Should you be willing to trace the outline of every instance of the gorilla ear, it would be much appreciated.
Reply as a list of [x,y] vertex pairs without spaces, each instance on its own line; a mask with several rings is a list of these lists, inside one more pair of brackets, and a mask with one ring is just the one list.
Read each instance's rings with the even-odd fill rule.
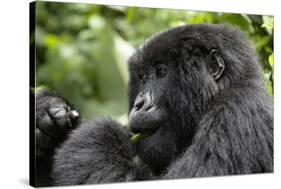
[[210,73],[216,81],[217,80],[222,76],[222,75],[225,69],[225,65],[224,61],[221,56],[219,52],[217,51],[219,50],[213,49],[210,53],[212,61],[210,63]]

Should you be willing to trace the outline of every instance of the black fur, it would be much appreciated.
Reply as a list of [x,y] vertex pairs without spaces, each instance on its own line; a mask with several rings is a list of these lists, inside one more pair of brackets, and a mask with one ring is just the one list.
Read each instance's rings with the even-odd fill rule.
[[[257,57],[249,42],[239,30],[228,26],[220,25],[190,25],[172,29],[155,35],[136,51],[129,61],[130,78],[129,87],[129,102],[130,116],[129,125],[132,131],[143,132],[148,130],[153,131],[151,136],[132,144],[129,139],[131,134],[128,129],[109,119],[101,119],[94,122],[82,124],[70,134],[68,138],[57,150],[53,167],[53,177],[55,185],[119,182],[136,180],[180,178],[210,176],[273,172],[273,102],[265,90]],[[218,59],[224,64],[224,68],[218,77],[214,77]],[[157,70],[159,65],[165,66],[158,78]],[[215,49],[218,53],[219,58],[215,60],[211,53]],[[148,74],[144,78],[142,72]]]
[[70,185],[88,183],[105,183],[112,182],[131,181],[135,179],[136,177],[140,179],[145,178],[149,178],[150,174],[149,169],[139,163],[141,161],[136,158],[136,154],[129,140],[131,135],[128,129],[121,126],[117,123],[109,119],[100,119],[92,123],[85,123],[72,133],[70,138],[65,143],[62,148],[58,150],[58,154],[54,166],[54,173],[53,175],[58,185]]

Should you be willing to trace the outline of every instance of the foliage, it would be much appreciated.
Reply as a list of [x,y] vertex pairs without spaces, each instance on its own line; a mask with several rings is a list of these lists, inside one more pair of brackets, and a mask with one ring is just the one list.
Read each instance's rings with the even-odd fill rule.
[[36,28],[35,32],[36,52],[36,87],[43,86],[57,91],[71,101],[81,110],[83,117],[88,118],[94,118],[98,116],[112,116],[124,123],[126,122],[127,110],[127,86],[128,76],[126,64],[127,58],[133,53],[134,49],[144,42],[145,39],[155,33],[173,27],[185,24],[206,23],[223,23],[235,25],[239,27],[251,38],[254,43],[262,62],[265,81],[268,90],[271,95],[273,94],[273,68],[274,64],[273,57],[273,17],[269,16],[218,13],[163,9],[129,7],[109,6],[86,4],[43,2],[38,1],[36,5]]

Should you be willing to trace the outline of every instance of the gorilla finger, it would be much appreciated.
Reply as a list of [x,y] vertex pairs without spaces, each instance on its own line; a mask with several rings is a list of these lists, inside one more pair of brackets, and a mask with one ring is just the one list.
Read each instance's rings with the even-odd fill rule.
[[53,118],[58,118],[63,117],[68,114],[67,113],[67,112],[65,108],[63,107],[54,107],[56,108],[51,108],[50,107],[49,112]]
[[70,119],[68,116],[68,114],[65,108],[61,107],[57,108],[58,107],[54,108],[50,108],[49,110],[49,113],[51,117],[58,127],[64,131],[65,131],[69,130],[72,126]]
[[46,112],[44,115],[39,118],[41,119],[37,119],[36,126],[42,130],[47,133],[50,133],[50,135],[53,129],[53,122],[52,120]]
[[57,127],[52,119],[49,114],[45,111],[45,112],[44,116],[41,116],[40,119],[37,119],[36,126],[38,128],[45,133],[50,136],[54,138],[60,137],[60,136],[64,135],[64,133],[61,129]]
[[65,117],[60,117],[60,118],[56,120],[56,125],[57,123],[58,127],[64,131],[68,131],[72,128],[72,124],[70,118],[67,116],[63,116]]
[[70,119],[72,124],[74,124],[78,122],[80,118],[80,116],[79,112],[75,110],[72,110],[68,112],[68,115]]

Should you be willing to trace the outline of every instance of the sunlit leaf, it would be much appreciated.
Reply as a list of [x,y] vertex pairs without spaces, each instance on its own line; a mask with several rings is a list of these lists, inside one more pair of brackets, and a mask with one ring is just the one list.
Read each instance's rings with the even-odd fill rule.
[[128,22],[133,22],[133,21],[135,17],[137,12],[137,8],[135,7],[132,7],[128,8],[127,18]]
[[40,85],[42,86],[36,86],[36,87],[31,89],[33,93],[34,91],[35,94],[40,92],[44,90],[48,90],[48,87],[44,85]]
[[104,18],[98,15],[94,15],[92,16],[91,16],[88,22],[88,23],[91,29],[92,28],[95,32],[95,30],[99,30],[98,31],[104,28],[106,23],[105,22]]
[[58,46],[59,42],[59,38],[55,35],[51,34],[47,34],[44,41],[47,47],[52,48],[54,48]]
[[115,56],[117,65],[123,79],[126,84],[127,84],[128,80],[128,69],[127,62],[128,58],[132,55],[135,50],[130,44],[123,39],[117,34],[115,33],[113,36],[114,43],[115,47]]
[[270,33],[272,33],[273,28],[274,24],[274,20],[272,16],[265,16],[261,17],[263,18],[263,23],[261,27],[266,28],[266,30]]
[[271,67],[273,68],[274,64],[274,57],[273,53],[269,56],[268,60]]

